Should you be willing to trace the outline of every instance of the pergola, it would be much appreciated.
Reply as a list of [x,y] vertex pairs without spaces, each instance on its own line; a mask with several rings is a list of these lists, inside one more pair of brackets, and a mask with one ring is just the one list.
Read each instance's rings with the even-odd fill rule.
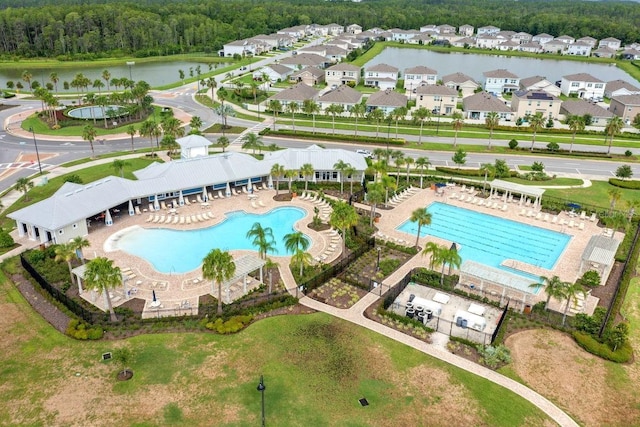
[[545,190],[537,187],[524,185],[497,179],[490,182],[490,197],[496,196],[499,190],[505,193],[505,201],[514,194],[520,194],[520,205],[523,201],[523,197],[529,198],[530,197],[534,199],[533,208],[540,206],[541,197]]
[[586,263],[589,269],[594,269],[603,277],[606,270],[612,267],[615,257],[616,252],[620,243],[619,241],[613,238],[599,235],[593,235],[590,239],[582,255],[579,272],[582,273]]
[[[227,294],[227,299],[229,299],[230,289],[231,284],[242,280],[243,288],[243,294],[247,294],[247,278],[248,274],[259,269],[260,273],[260,282],[263,282],[263,267],[266,263],[266,261],[253,255],[245,255],[233,260],[236,266],[236,271],[234,276],[228,280],[222,283],[222,285]],[[212,289],[212,295],[215,297],[214,289]]]

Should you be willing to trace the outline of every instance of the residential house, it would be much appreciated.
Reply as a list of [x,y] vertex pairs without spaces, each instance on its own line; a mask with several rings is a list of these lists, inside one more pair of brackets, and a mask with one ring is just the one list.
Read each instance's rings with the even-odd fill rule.
[[328,35],[332,36],[336,36],[341,35],[344,31],[344,27],[341,25],[334,23],[327,25],[328,31]]
[[419,32],[429,32],[436,33],[438,32],[437,27],[437,26],[432,24],[428,24],[428,25],[421,26],[419,30],[421,31]]
[[622,118],[627,125],[633,122],[636,116],[640,115],[640,94],[634,94],[632,95],[622,95],[612,98],[610,103],[609,110],[614,114]]
[[563,35],[558,37],[554,40],[559,41],[567,45],[575,43],[576,39],[572,37],[567,35]]
[[569,45],[567,47],[566,53],[570,55],[583,56],[587,56],[587,57],[591,55],[592,46],[585,42],[580,41],[576,41],[576,42]]
[[263,34],[253,37],[249,40],[254,40],[262,43],[268,46],[270,48],[267,50],[272,50],[285,48],[289,48],[293,46],[293,40],[289,35],[276,34],[264,35]]
[[586,37],[582,37],[576,40],[576,42],[581,42],[589,44],[592,48],[595,48],[597,44],[597,39],[594,38],[589,36],[584,36]]
[[561,89],[552,82],[541,76],[531,76],[533,77],[524,78],[520,80],[520,89],[527,91],[543,91],[555,97],[559,97],[561,93]]
[[508,40],[498,44],[497,49],[501,51],[511,51],[520,50],[520,44],[516,41],[512,40]]
[[252,73],[253,79],[258,80],[263,80],[263,74],[267,74],[269,82],[275,83],[279,81],[285,81],[288,77],[294,71],[292,68],[277,64],[271,64],[261,68],[257,70]]
[[512,36],[512,40],[518,42],[519,44],[523,44],[530,43],[532,40],[532,35],[528,33],[524,32],[518,32]]
[[460,72],[456,72],[442,77],[442,84],[457,91],[461,93],[463,98],[467,96],[472,95],[480,86],[473,78],[465,74]]
[[310,99],[316,100],[318,96],[318,91],[312,87],[309,86],[304,83],[298,83],[296,85],[286,88],[267,99],[267,103],[272,100],[276,100],[280,102],[283,107],[291,103],[298,103],[301,107],[305,100]]
[[520,45],[519,48],[520,51],[534,53],[539,53],[543,52],[543,48],[542,45],[537,42],[528,42],[530,43],[525,43]]
[[354,84],[354,86],[359,84],[360,78],[361,68],[352,64],[344,63],[339,63],[330,67],[325,70],[325,80],[328,86],[334,86],[346,85],[350,83]]
[[489,113],[494,112],[498,113],[500,117],[500,120],[510,121],[512,117],[512,112],[506,104],[495,96],[487,92],[482,91],[463,99],[463,108],[466,118],[476,120],[485,120],[485,119]]
[[443,34],[441,35],[450,34],[455,34],[455,27],[452,26],[447,24],[443,24],[436,27],[436,30],[438,34]]
[[553,36],[546,33],[542,33],[532,37],[531,41],[534,42],[538,43],[542,45],[552,41],[554,38]]
[[366,102],[367,112],[375,109],[379,109],[383,111],[385,115],[390,113],[397,108],[407,106],[407,97],[391,89],[386,89],[374,93],[369,96]]
[[567,48],[567,44],[561,41],[555,39],[553,40],[548,42],[542,45],[543,49],[544,52],[547,53],[564,54]]
[[578,98],[591,99],[602,99],[604,96],[605,83],[601,80],[586,73],[578,73],[576,74],[567,75],[562,77],[560,87],[562,94],[569,96],[572,94],[577,94]]
[[412,38],[419,33],[420,32],[418,32],[414,30],[407,30],[399,29],[395,28],[397,29],[391,29],[390,31],[392,35],[392,40],[398,42],[405,42],[410,39]]
[[227,43],[223,45],[223,53],[224,57],[232,57],[235,55],[239,55],[243,57],[247,55],[256,55],[262,52],[259,48],[256,41],[252,41],[248,39],[239,40]]
[[[617,51],[608,47],[602,47],[592,51],[593,56],[597,57],[606,58],[612,58],[616,56],[617,52]],[[624,53],[623,56],[624,58]]]
[[520,78],[516,75],[504,69],[498,69],[496,70],[488,71],[483,73],[485,79],[484,90],[495,95],[503,93],[513,92],[519,89],[519,82]]
[[605,97],[610,98],[626,95],[636,95],[640,94],[640,88],[637,87],[626,81],[618,79],[619,80],[615,80],[607,82],[605,86]]
[[311,67],[306,67],[301,70],[293,72],[289,77],[289,81],[292,83],[297,83],[302,82],[310,86],[317,85],[325,81],[325,72],[317,67],[309,66]]
[[523,117],[536,114],[541,113],[543,117],[550,119],[557,119],[559,115],[562,102],[563,101],[559,98],[542,91],[517,91],[513,93],[511,104],[511,108],[515,118]]
[[496,35],[496,36],[504,41],[511,40],[515,38],[516,33],[515,31],[505,30],[501,30],[501,31],[494,35]]
[[347,25],[345,33],[356,35],[362,32],[362,28],[360,25],[356,24],[352,24],[348,26]]
[[318,104],[321,110],[324,110],[332,104],[341,105],[345,111],[350,111],[353,106],[360,103],[363,97],[362,93],[346,85],[342,85],[325,93],[318,98]]
[[365,86],[375,87],[383,90],[388,89],[394,89],[396,86],[398,78],[398,68],[382,63],[371,66],[365,70],[364,77],[364,82]]
[[285,58],[280,61],[280,65],[283,65],[295,70],[310,66],[314,66],[320,68],[325,68],[329,62],[326,58],[316,54],[304,53],[295,55]]
[[337,37],[325,43],[326,46],[335,46],[348,52],[349,52],[355,49],[355,47],[351,40],[346,38],[341,37]]
[[421,86],[416,89],[416,107],[419,108],[423,107],[430,111],[436,115],[451,115],[456,109],[458,98],[458,90],[446,86],[436,85],[424,85],[426,86]]
[[319,37],[324,37],[328,36],[329,32],[328,33],[328,28],[326,25],[312,24],[311,26],[311,30],[313,35]]
[[435,85],[437,82],[437,71],[433,69],[429,68],[425,66],[418,66],[405,69],[404,78],[404,89],[412,91],[420,86],[427,85]]
[[632,48],[628,48],[623,51],[621,55],[623,59],[630,60],[636,60],[640,59],[640,49]]
[[426,45],[430,44],[434,39],[434,33],[420,33],[411,38],[406,41],[407,44]]
[[476,38],[476,47],[484,49],[493,49],[497,47],[501,43],[505,41],[503,38],[500,38],[493,34],[487,33],[482,34],[478,34]]
[[598,47],[607,47],[611,49],[617,50],[620,49],[621,45],[621,41],[616,38],[610,37],[608,38],[603,39],[598,43]]
[[477,33],[478,36],[483,35],[494,35],[500,32],[500,28],[493,26],[484,26],[478,28]]
[[315,54],[323,57],[327,59],[332,63],[336,63],[341,61],[345,59],[348,54],[347,50],[331,45],[318,45],[314,46],[309,46],[302,48],[298,49],[298,54],[304,53]]
[[476,47],[476,39],[472,37],[463,37],[455,40],[451,42],[452,46],[459,47]]
[[610,111],[601,107],[593,102],[589,102],[583,99],[570,99],[563,102],[562,101],[560,113],[565,115],[565,117],[572,115],[581,116],[589,115],[592,119],[591,125],[596,126],[606,126],[608,121],[614,114]]
[[464,24],[458,28],[458,32],[461,36],[466,37],[472,37],[475,29],[474,26],[468,24]]
[[295,42],[299,41],[307,36],[307,31],[310,27],[304,25],[294,26],[295,27],[284,28],[278,31],[277,30],[277,34],[283,34],[292,37]]

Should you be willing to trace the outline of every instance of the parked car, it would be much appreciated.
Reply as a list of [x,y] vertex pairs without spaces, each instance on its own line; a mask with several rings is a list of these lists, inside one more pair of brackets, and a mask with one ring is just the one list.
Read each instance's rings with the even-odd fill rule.
[[373,156],[371,151],[364,149],[358,149],[357,148],[356,153],[363,155],[366,158],[372,158]]

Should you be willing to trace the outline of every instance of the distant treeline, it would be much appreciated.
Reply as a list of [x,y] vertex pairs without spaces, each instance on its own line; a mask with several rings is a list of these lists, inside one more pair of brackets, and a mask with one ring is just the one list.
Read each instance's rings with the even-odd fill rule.
[[615,37],[626,43],[640,41],[640,5],[632,2],[603,2],[564,0],[550,1],[456,0],[364,0],[360,3],[313,0],[286,1],[282,0],[141,0],[135,1],[101,0],[1,0],[0,8],[0,52],[5,60],[20,57],[57,57],[61,59],[86,59],[123,54],[150,56],[194,52],[217,52],[226,42],[263,33],[267,34],[289,26],[313,23],[326,24],[334,22],[343,25],[357,23],[366,29],[371,27],[417,29],[426,24],[472,25],[476,27],[492,25],[505,29],[536,34],[545,32],[556,36],[566,34],[574,37],[591,36],[596,38]]

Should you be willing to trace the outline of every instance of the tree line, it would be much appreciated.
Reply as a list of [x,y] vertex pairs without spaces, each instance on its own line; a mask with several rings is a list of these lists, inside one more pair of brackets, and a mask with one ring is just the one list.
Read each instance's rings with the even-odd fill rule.
[[476,27],[492,25],[505,29],[536,34],[545,32],[556,36],[567,34],[576,37],[589,36],[597,38],[615,37],[627,43],[640,40],[640,8],[633,2],[595,2],[564,0],[543,2],[525,1],[506,3],[499,0],[487,0],[480,2],[469,0],[373,0],[362,3],[301,0],[294,2],[283,0],[199,0],[178,3],[174,0],[108,1],[95,0],[89,3],[75,0],[36,0],[15,2],[7,1],[0,13],[0,59],[43,57],[57,57],[62,60],[95,58],[120,55],[153,56],[193,52],[216,52],[227,42],[302,24],[357,23],[363,27],[417,29],[426,24],[472,25]]

